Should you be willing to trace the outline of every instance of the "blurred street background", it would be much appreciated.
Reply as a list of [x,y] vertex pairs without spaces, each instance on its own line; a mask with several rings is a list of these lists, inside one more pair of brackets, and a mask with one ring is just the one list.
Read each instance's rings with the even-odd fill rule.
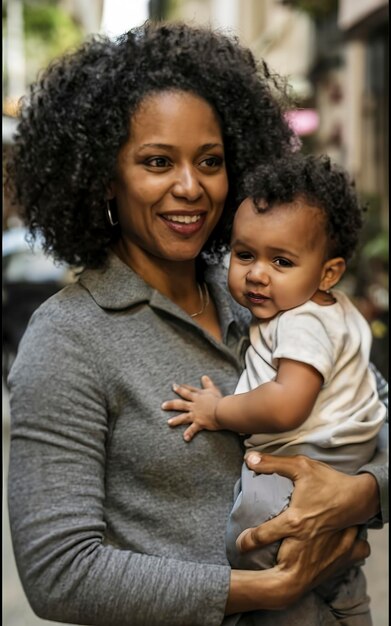
[[[105,33],[113,37],[147,20],[182,20],[197,24],[207,24],[234,32],[245,46],[250,47],[258,60],[265,59],[272,71],[286,77],[292,98],[292,107],[287,116],[301,141],[304,151],[319,154],[326,153],[348,170],[355,180],[359,194],[368,207],[360,248],[340,286],[354,301],[369,322],[373,336],[372,361],[388,380],[388,234],[389,226],[388,177],[389,95],[388,38],[389,17],[387,0],[2,0],[3,26],[3,169],[18,119],[19,101],[41,69],[63,52],[74,48],[92,33]],[[3,318],[3,377],[3,623],[7,626],[32,626],[49,623],[34,616],[23,594],[13,559],[6,506],[6,488],[9,435],[9,415],[6,377],[13,360],[18,343],[32,312],[41,302],[74,278],[73,272],[44,256],[38,240],[33,250],[26,242],[24,226],[19,217],[17,207],[11,206],[7,194],[3,191],[3,279],[2,296]],[[380,531],[370,531],[372,553],[365,566],[372,603],[374,626],[388,626],[388,527]]]

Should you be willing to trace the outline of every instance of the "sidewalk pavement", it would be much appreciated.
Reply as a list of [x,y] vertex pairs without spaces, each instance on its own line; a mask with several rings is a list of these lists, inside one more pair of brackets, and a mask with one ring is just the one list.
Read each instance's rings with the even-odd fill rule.
[[[41,626],[54,624],[36,617],[30,608],[23,592],[17,572],[12,550],[6,502],[6,488],[9,448],[9,418],[7,393],[3,386],[3,522],[3,626]],[[364,569],[368,583],[368,592],[371,599],[371,606],[373,622],[373,626],[389,626],[388,597],[388,546],[389,542],[388,531],[388,526],[380,530],[369,530],[369,540],[371,547],[371,556],[367,559]]]

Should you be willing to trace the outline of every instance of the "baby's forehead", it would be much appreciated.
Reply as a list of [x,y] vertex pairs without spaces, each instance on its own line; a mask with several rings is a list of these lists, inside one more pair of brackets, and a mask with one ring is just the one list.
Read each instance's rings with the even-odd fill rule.
[[235,216],[233,227],[231,245],[238,237],[240,241],[244,237],[256,238],[260,235],[265,244],[265,237],[276,239],[283,237],[292,239],[299,238],[301,244],[311,248],[317,245],[324,244],[328,233],[326,214],[322,208],[302,197],[296,197],[292,201],[270,202],[260,199],[255,199],[248,197],[240,205]]
[[280,219],[285,216],[291,220],[295,215],[299,218],[306,217],[312,222],[318,220],[325,225],[326,219],[326,213],[321,205],[314,201],[307,199],[305,196],[299,195],[288,201],[284,200],[247,197],[239,206],[235,218],[238,220],[253,217],[258,215],[260,218],[278,215]]

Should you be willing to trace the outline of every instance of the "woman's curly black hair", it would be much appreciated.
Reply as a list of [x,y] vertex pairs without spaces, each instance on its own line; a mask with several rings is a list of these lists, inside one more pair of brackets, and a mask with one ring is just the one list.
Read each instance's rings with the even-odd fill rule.
[[320,208],[325,216],[328,239],[328,251],[329,257],[341,256],[347,261],[352,257],[358,242],[361,228],[363,224],[363,213],[366,209],[366,205],[361,205],[356,193],[355,184],[346,171],[336,164],[331,163],[330,158],[324,155],[319,156],[295,154],[285,158],[279,159],[258,167],[245,176],[242,191],[243,196],[252,198],[259,211],[268,210],[277,204],[290,203],[296,199],[302,198],[310,205]]
[[20,119],[12,156],[7,167],[7,184],[14,202],[21,208],[21,214],[33,236],[39,232],[44,236],[46,251],[73,266],[98,267],[104,265],[109,247],[119,236],[119,229],[111,227],[106,218],[106,200],[108,185],[113,180],[118,151],[128,137],[131,117],[146,94],[166,90],[183,90],[197,94],[210,103],[221,119],[229,181],[229,191],[223,218],[205,247],[206,251],[217,251],[229,241],[228,227],[237,204],[238,186],[245,172],[264,160],[282,156],[292,149],[293,134],[283,117],[284,108],[288,102],[284,82],[270,73],[265,63],[257,65],[251,52],[240,45],[237,39],[209,29],[178,23],[147,23],[113,40],[104,36],[94,36],[73,53],[69,53],[52,63],[42,74],[22,102]]

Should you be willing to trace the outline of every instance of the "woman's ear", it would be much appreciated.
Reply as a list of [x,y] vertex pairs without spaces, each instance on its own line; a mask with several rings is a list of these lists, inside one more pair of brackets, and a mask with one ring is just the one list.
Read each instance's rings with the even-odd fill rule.
[[327,291],[336,285],[340,280],[346,269],[346,264],[345,260],[341,257],[337,257],[328,260],[324,263],[321,281],[319,287],[320,291]]

